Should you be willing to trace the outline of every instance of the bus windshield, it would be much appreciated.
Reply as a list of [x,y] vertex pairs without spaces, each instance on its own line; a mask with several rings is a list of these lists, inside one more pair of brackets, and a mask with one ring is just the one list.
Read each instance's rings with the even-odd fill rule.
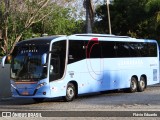
[[19,47],[17,46],[14,52],[13,51],[11,66],[11,78],[15,80],[16,81],[37,81],[41,79],[43,79],[47,77],[47,71],[46,64],[44,67],[42,60],[43,62],[42,56],[49,50],[49,46],[33,46],[35,47],[27,46],[23,46]]

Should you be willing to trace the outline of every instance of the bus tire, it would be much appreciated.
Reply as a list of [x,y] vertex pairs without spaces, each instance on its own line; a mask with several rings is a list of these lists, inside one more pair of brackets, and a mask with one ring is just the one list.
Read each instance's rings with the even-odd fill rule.
[[144,77],[142,76],[141,75],[140,80],[138,83],[138,92],[141,92],[145,90],[146,86],[146,81]]
[[43,102],[44,100],[44,98],[33,98],[33,100],[37,103]]
[[70,102],[68,101],[73,101],[75,99],[76,95],[76,91],[75,87],[73,83],[68,83],[66,91],[65,101]]
[[137,91],[138,86],[137,85],[137,81],[136,77],[132,76],[134,77],[131,77],[131,81],[130,85],[129,92],[133,93]]

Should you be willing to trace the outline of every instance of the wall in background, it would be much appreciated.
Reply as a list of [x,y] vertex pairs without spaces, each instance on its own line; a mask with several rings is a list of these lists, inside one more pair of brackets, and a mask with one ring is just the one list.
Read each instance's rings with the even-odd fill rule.
[[11,89],[10,85],[11,87],[10,82],[10,65],[8,64],[4,66],[6,67],[2,68],[0,65],[0,100],[2,98],[6,98],[11,97]]

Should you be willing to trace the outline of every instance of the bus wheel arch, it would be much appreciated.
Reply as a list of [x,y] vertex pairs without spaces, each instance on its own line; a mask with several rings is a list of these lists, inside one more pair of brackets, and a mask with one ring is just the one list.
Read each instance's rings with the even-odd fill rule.
[[129,92],[133,93],[137,91],[138,85],[138,77],[135,75],[134,74],[131,78],[130,85]]
[[147,76],[143,74],[143,75],[140,76],[140,81],[138,83],[138,92],[142,92],[146,89],[147,85]]
[[77,97],[78,93],[78,85],[76,81],[70,81],[67,85],[66,92],[66,96],[64,97],[65,101],[68,101],[66,102],[72,101]]

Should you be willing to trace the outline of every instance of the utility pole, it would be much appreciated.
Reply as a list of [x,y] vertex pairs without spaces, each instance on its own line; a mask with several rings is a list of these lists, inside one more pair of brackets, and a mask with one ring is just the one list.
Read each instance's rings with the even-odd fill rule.
[[109,30],[109,34],[112,34],[111,27],[110,12],[109,8],[110,0],[107,0],[107,8],[108,18]]

